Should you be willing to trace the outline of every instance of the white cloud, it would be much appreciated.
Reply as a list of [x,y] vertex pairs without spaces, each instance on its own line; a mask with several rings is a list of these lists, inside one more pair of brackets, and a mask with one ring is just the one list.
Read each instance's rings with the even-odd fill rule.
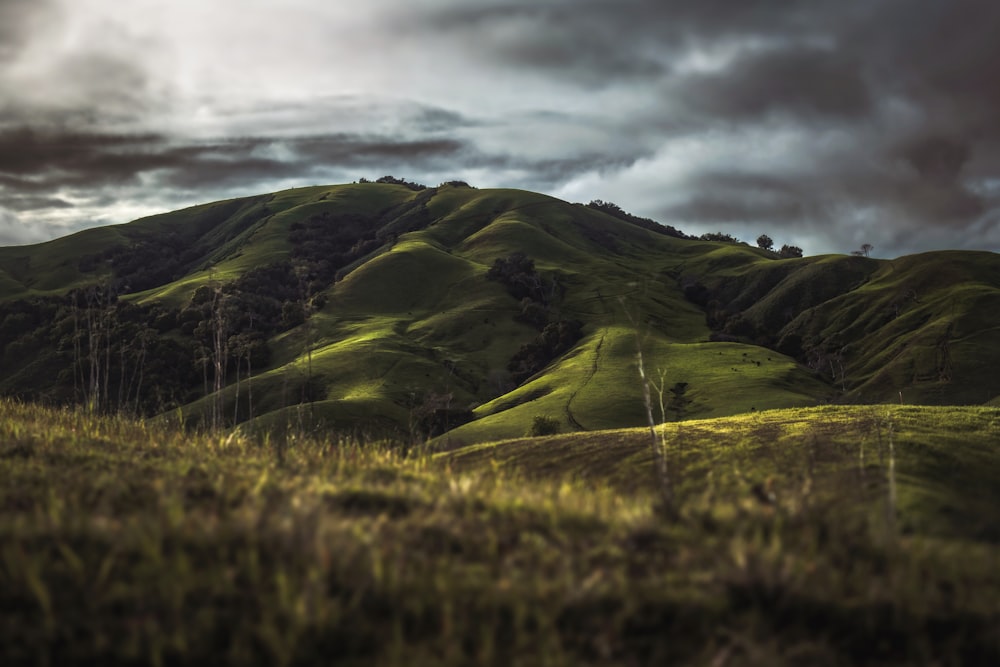
[[47,235],[36,226],[30,225],[20,220],[19,216],[12,211],[0,207],[0,245],[21,245],[33,243],[45,240]]

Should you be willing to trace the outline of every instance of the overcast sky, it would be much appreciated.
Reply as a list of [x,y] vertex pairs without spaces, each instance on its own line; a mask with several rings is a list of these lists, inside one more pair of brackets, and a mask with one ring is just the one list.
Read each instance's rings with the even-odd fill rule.
[[389,174],[433,185],[458,178],[480,187],[521,187],[580,202],[602,199],[692,233],[723,231],[752,242],[761,232],[813,254],[851,251],[867,241],[881,258],[944,247],[1000,251],[1000,3],[990,0],[367,0],[351,3],[320,0],[0,0],[0,244],[28,243],[197,203],[305,185],[347,182]]

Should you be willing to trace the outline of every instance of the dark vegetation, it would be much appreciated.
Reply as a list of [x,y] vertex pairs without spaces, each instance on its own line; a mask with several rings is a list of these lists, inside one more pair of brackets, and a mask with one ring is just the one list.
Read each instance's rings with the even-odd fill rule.
[[534,262],[523,253],[518,252],[496,260],[486,276],[488,280],[497,281],[504,285],[512,297],[521,301],[521,312],[514,318],[541,330],[534,340],[524,343],[507,364],[507,368],[514,383],[519,385],[566,352],[570,350],[582,336],[583,323],[577,320],[550,319],[557,301],[565,296],[565,291],[555,277],[543,278],[535,268]]
[[[187,304],[177,310],[160,304],[137,305],[120,298],[126,294],[164,285],[186,274],[205,258],[205,248],[191,245],[191,237],[168,231],[154,240],[141,240],[80,258],[79,267],[84,273],[110,269],[109,279],[94,287],[80,289],[61,297],[36,297],[0,303],[0,350],[6,372],[0,383],[3,393],[35,401],[58,404],[82,403],[101,413],[120,411],[147,416],[163,413],[212,393],[269,364],[268,338],[301,325],[326,302],[322,292],[373,253],[390,246],[402,234],[424,228],[432,221],[425,204],[436,191],[389,176],[377,182],[399,184],[420,192],[415,198],[375,215],[324,212],[291,224],[288,237],[291,248],[288,259],[250,269],[233,281],[212,281],[196,290]],[[244,230],[268,214],[265,206],[243,216],[235,233]],[[231,421],[222,415],[221,399],[213,402],[211,424],[231,423],[241,415],[238,410]],[[318,390],[302,391],[301,400],[321,395]],[[441,428],[432,424],[424,431],[436,434]],[[304,388],[316,384],[306,377]]]
[[371,181],[365,178],[360,178],[358,183],[369,183],[373,182],[379,184],[388,184],[401,185],[415,191],[421,191],[427,189],[427,186],[416,182],[408,181],[404,179],[395,177],[391,175],[385,175],[373,181]]
[[[123,244],[113,245],[99,252],[84,254],[76,263],[82,273],[109,273],[104,282],[119,295],[139,292],[169,283],[210,264],[212,255],[223,245],[268,217],[272,213],[267,205],[268,197],[256,197],[243,202],[237,200],[222,202],[188,218],[184,227],[161,230],[154,234],[143,233]],[[218,237],[216,228],[220,221],[228,221],[225,237]]]
[[[993,395],[988,382],[975,371],[975,363],[994,358],[996,353],[977,333],[966,339],[966,352],[976,349],[959,370],[953,350],[962,344],[956,330],[974,331],[981,327],[985,304],[997,301],[997,275],[982,256],[950,254],[946,256],[902,258],[886,265],[860,256],[832,258],[819,263],[770,263],[729,275],[716,275],[706,280],[693,274],[680,277],[685,298],[703,308],[714,340],[743,342],[763,346],[794,358],[833,386],[841,400],[865,402],[895,398],[933,403],[981,402]],[[981,304],[969,309],[958,304]]]
[[63,404],[78,403],[102,412],[116,411],[146,415],[167,411],[194,398],[199,376],[194,365],[194,347],[191,341],[163,335],[173,327],[176,314],[157,305],[136,305],[121,300],[109,288],[86,288],[61,297],[37,297],[0,304],[0,341],[4,342],[2,353],[4,390],[28,400]]
[[799,258],[803,256],[803,250],[796,246],[792,246],[785,244],[781,248],[778,253],[781,258]]
[[602,212],[624,221],[654,232],[677,238],[692,238],[681,231],[668,224],[663,224],[649,218],[639,217],[625,211],[615,203],[601,200],[594,200],[587,204],[588,207]]
[[507,368],[510,372],[512,380],[517,384],[522,383],[543,369],[551,362],[570,350],[578,342],[582,335],[582,323],[577,320],[560,320],[547,323],[535,339],[522,345],[509,362]]
[[425,440],[439,436],[454,428],[473,420],[474,415],[468,407],[459,405],[455,402],[453,393],[438,393],[434,391],[426,392],[420,401],[410,408],[410,427],[413,435],[418,436],[418,440]]
[[719,232],[708,232],[710,233],[705,233],[698,237],[699,240],[708,241],[728,243],[742,245],[748,245],[736,237],[735,237],[727,233]]
[[558,434],[560,430],[560,426],[558,421],[551,417],[540,415],[533,416],[532,424],[527,434],[528,437],[538,437]]

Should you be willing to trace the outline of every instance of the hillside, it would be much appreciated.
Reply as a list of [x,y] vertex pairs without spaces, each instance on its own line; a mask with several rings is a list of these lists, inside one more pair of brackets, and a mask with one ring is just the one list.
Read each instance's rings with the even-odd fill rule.
[[0,399],[0,661],[4,664],[308,664],[423,665],[511,664],[542,665],[678,664],[685,665],[990,665],[1000,660],[998,493],[1000,414],[996,408],[840,407],[783,410],[664,426],[677,511],[669,517],[655,510],[658,496],[646,428],[488,443],[436,456],[402,456],[395,446],[346,438],[254,441],[239,434],[200,434],[76,410],[53,410]]
[[76,402],[196,423],[276,430],[328,428],[438,439],[446,447],[523,435],[539,415],[555,421],[563,432],[638,426],[646,421],[634,356],[642,348],[658,419],[707,418],[751,411],[849,401],[981,404],[1000,396],[989,371],[1000,359],[1000,350],[989,343],[1000,322],[1000,262],[995,254],[942,252],[888,261],[840,256],[788,259],[745,245],[692,239],[637,219],[524,191],[476,189],[459,183],[426,188],[400,182],[311,187],[205,205],[29,246],[0,248],[0,340],[3,366],[0,393],[59,404]]

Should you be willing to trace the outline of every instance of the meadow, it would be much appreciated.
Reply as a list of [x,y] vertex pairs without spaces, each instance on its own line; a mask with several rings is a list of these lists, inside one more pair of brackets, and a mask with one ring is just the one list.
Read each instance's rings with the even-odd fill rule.
[[314,439],[292,431],[253,438],[238,432],[185,432],[177,424],[88,415],[84,411],[51,409],[3,399],[0,413],[0,664],[36,664],[425,664],[708,664],[715,665],[1000,664],[1000,410],[994,407],[838,406],[787,409],[660,425],[655,434],[665,444],[675,503],[663,507],[648,428],[509,439],[435,454],[418,446],[353,438]]

